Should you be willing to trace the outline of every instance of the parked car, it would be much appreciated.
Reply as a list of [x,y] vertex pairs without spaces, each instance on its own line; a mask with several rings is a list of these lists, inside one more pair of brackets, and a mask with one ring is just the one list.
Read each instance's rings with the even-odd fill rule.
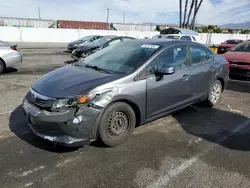
[[218,54],[222,54],[226,53],[226,52],[231,50],[232,48],[236,46],[240,43],[244,41],[243,40],[237,39],[229,39],[231,40],[227,40],[223,42],[218,46],[218,50],[217,52]]
[[72,52],[72,51],[76,49],[80,44],[88,42],[92,42],[102,37],[103,36],[97,35],[92,35],[90,36],[86,36],[75,41],[70,42],[67,47],[68,50]]
[[230,75],[233,76],[237,76],[250,77],[250,41],[246,41],[239,44],[234,48],[227,52],[222,55],[229,61],[230,65]]
[[152,38],[166,39],[170,39],[181,40],[193,41],[193,42],[197,40],[196,39],[195,37],[190,35],[176,34],[160,34],[162,35],[157,35]]
[[72,52],[72,58],[76,60],[79,60],[80,58],[84,58],[98,51],[99,50],[112,45],[129,40],[135,39],[135,38],[124,36],[105,36],[91,43],[88,43],[80,45],[77,49]]
[[140,39],[127,41],[114,46],[110,46],[80,61],[63,67],[53,71],[44,76],[34,83],[23,101],[23,107],[26,113],[31,130],[38,136],[45,139],[68,146],[80,146],[84,144],[88,144],[92,140],[100,139],[103,143],[109,146],[115,146],[125,142],[132,133],[136,125],[141,125],[173,112],[174,111],[188,106],[200,101],[206,101],[209,106],[216,105],[221,94],[227,85],[229,72],[228,63],[223,57],[214,53],[204,45],[188,41]]
[[10,67],[14,67],[22,63],[22,56],[20,52],[18,51],[17,46],[16,44],[12,44],[2,41],[0,41],[0,75],[6,68]]

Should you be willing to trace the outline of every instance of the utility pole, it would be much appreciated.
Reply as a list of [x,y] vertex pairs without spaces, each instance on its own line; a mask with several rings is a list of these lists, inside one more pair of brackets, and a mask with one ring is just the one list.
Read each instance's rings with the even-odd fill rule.
[[40,12],[40,7],[38,5],[38,18],[41,19]]
[[107,8],[107,23],[109,23],[109,10],[111,9]]
[[123,11],[123,24],[125,24],[125,13]]

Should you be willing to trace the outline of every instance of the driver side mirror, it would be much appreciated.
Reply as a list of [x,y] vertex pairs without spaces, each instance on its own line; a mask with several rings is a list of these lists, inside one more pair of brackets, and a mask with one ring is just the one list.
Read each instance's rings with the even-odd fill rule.
[[160,76],[164,75],[168,75],[176,73],[175,72],[175,67],[161,67],[156,73],[156,75],[162,75]]

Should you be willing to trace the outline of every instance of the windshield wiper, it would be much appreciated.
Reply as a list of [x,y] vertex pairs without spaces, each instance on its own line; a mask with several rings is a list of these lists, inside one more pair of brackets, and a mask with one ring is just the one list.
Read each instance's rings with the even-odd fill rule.
[[97,66],[85,65],[85,67],[95,69],[95,70],[104,72],[108,74],[112,74],[110,72]]

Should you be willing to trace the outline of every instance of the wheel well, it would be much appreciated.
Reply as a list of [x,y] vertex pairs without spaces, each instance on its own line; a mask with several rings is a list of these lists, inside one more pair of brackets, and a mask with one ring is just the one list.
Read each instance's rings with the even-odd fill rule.
[[225,84],[223,79],[222,78],[218,78],[219,82],[220,81],[222,85],[222,90],[226,89],[224,87]]
[[6,68],[6,64],[4,60],[0,57],[0,61],[2,61],[4,65],[4,68]]
[[141,113],[139,107],[134,103],[130,101],[126,100],[117,100],[119,101],[115,101],[112,103],[119,102],[123,102],[128,104],[129,105],[130,105],[134,112],[136,116],[136,126],[139,126],[141,123]]

